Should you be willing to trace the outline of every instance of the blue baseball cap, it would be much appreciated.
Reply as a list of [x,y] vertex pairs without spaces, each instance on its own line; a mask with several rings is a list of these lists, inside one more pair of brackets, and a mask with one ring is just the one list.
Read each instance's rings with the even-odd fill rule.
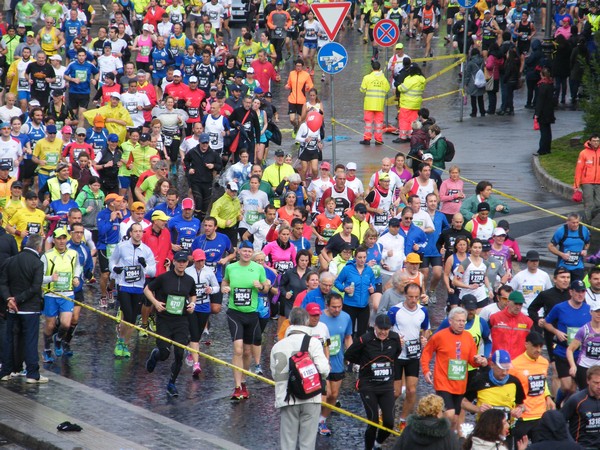
[[9,128],[11,127],[10,123],[6,122],[2,122],[1,124],[0,122],[0,129],[3,128]]
[[206,133],[201,133],[199,137],[199,142],[202,143],[206,143],[210,142],[210,136]]
[[119,138],[117,134],[112,133],[108,135],[108,141],[111,142],[118,142],[119,140]]
[[57,132],[57,127],[54,125],[48,125],[46,128],[47,135],[48,134],[56,134]]
[[494,364],[503,370],[509,370],[512,366],[510,354],[505,350],[496,350],[492,355],[491,359]]
[[252,249],[254,249],[253,245],[249,240],[245,240],[240,243],[238,248],[241,249],[247,248]]

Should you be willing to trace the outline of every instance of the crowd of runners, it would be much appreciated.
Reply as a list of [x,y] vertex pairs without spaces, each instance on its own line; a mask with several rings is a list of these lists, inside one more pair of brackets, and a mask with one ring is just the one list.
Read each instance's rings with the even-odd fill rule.
[[[510,209],[486,179],[477,183],[474,196],[451,161],[455,150],[422,102],[426,82],[419,66],[411,62],[399,41],[390,61],[380,63],[372,27],[382,18],[394,19],[409,38],[424,43],[417,56],[432,56],[432,41],[439,34],[461,51],[465,10],[453,2],[354,2],[344,25],[345,32],[372,44],[371,72],[363,80],[365,131],[361,145],[383,144],[383,106],[390,89],[398,94],[397,149],[381,160],[381,168],[361,181],[355,162],[333,165],[323,158],[325,107],[315,86],[316,52],[329,39],[305,0],[248,1],[240,34],[230,28],[232,4],[229,0],[159,2],[152,0],[105,2],[98,11],[84,1],[34,3],[23,0],[0,23],[2,105],[0,109],[0,290],[3,306],[0,382],[20,377],[33,384],[49,381],[40,372],[38,345],[39,318],[44,315],[42,363],[51,364],[77,351],[77,331],[86,286],[98,282],[100,294],[92,306],[112,311],[122,319],[115,332],[114,358],[130,358],[132,340],[148,337],[127,325],[134,324],[196,350],[211,340],[210,315],[226,314],[232,341],[232,364],[262,376],[272,374],[276,382],[276,408],[293,408],[286,391],[288,362],[277,355],[300,350],[298,339],[286,340],[301,332],[319,339],[317,367],[326,378],[323,400],[335,406],[345,376],[355,376],[368,419],[401,432],[397,448],[458,448],[458,437],[467,438],[466,448],[524,448],[548,435],[539,431],[555,420],[584,448],[600,448],[600,350],[600,268],[584,269],[591,235],[573,212],[545,246],[558,258],[552,277],[540,269],[537,249],[522,251],[510,234]],[[527,8],[543,11],[548,6],[481,2],[469,11],[469,62],[463,74],[475,83],[484,66],[471,67],[474,57],[495,58],[488,113],[495,112],[495,92],[506,94],[499,112],[512,114],[513,80],[505,77],[502,49],[522,77],[535,27]],[[313,448],[316,437],[344,431],[331,428],[329,408],[312,405],[298,413],[282,413],[282,448]],[[179,372],[197,379],[202,370],[200,356],[159,339],[144,363],[149,373],[174,353],[166,393],[176,397]],[[600,20],[593,3],[554,5],[560,22],[578,21],[572,30],[590,49]],[[251,398],[244,373],[234,370],[232,401]],[[367,426],[364,448],[381,448],[390,431]],[[264,333],[274,333],[279,343],[268,368],[261,352]],[[288,112],[278,110],[271,85],[281,82],[286,88]],[[429,309],[445,303],[448,316],[435,330],[431,323]],[[416,403],[419,379],[431,384],[436,394]],[[289,116],[294,146],[277,125]],[[473,433],[465,424],[465,410],[478,418]],[[480,99],[479,91],[471,95],[475,116]],[[399,397],[403,405],[399,417],[393,415]],[[585,148],[597,148],[596,135]],[[563,415],[545,415],[558,407]]]

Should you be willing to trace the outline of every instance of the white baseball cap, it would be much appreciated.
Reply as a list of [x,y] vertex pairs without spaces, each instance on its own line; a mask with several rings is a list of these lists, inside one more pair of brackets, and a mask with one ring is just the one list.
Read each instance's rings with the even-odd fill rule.
[[346,168],[348,170],[357,170],[357,166],[356,163],[352,162],[348,162],[350,163],[347,163]]

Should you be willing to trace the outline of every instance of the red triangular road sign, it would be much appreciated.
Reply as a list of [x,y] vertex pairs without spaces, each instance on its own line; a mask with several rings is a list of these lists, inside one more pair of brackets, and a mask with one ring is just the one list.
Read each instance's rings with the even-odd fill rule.
[[337,2],[335,3],[313,3],[311,7],[317,19],[321,24],[330,40],[333,41],[342,25],[345,18],[351,6],[351,2]]

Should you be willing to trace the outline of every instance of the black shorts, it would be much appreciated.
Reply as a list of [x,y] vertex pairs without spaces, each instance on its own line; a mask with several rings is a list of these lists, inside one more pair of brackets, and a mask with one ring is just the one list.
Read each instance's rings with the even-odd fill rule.
[[334,382],[338,382],[342,381],[345,377],[345,372],[336,373],[330,372],[330,373],[327,378],[328,381]]
[[[74,300],[78,301],[83,303],[85,300],[83,292],[83,290],[79,290],[81,291],[74,292]],[[75,308],[76,307],[79,305],[75,304]]]
[[243,313],[235,310],[229,309],[226,314],[228,319],[228,323],[232,339],[232,341],[243,340],[243,343],[249,345],[261,345],[262,339],[259,321],[259,316],[257,312],[247,313]]
[[306,162],[309,162],[313,160],[319,160],[319,151],[317,150],[302,150],[300,154],[299,155],[299,160]]
[[110,272],[109,265],[109,259],[106,255],[106,251],[105,249],[103,250],[98,250],[98,261],[101,273],[108,273]]
[[119,291],[117,296],[122,314],[122,320],[131,324],[135,324],[138,315],[140,314],[143,301],[145,298],[144,294],[135,294],[123,291]]
[[461,411],[461,403],[464,395],[452,394],[446,391],[436,391],[436,394],[441,397],[444,401],[444,405],[446,410],[451,410],[451,409],[455,411],[455,415],[459,415]]
[[375,286],[375,288],[374,293],[378,293],[382,294],[383,292],[383,288],[382,283],[377,283]]
[[294,114],[301,115],[303,107],[303,104],[298,104],[288,103],[288,114]]
[[19,175],[18,179],[22,181],[23,180],[32,179],[36,175],[36,171],[37,165],[30,159],[24,159],[19,169]]
[[421,18],[419,17],[419,13],[421,9],[421,7],[415,7],[413,11],[410,12],[413,14],[414,21],[415,20],[419,22],[421,21]]
[[298,31],[293,31],[295,32],[288,32],[287,35],[288,38],[294,41],[297,40],[298,40],[299,36],[300,36]]
[[196,343],[200,341],[203,332],[210,317],[210,313],[194,312],[188,315],[190,341]]
[[482,39],[482,50],[488,50],[492,43],[497,41],[494,39]]
[[485,299],[477,302],[477,308],[479,309],[483,308],[489,304],[490,302],[490,301],[489,297]]
[[394,370],[395,380],[401,380],[403,375],[407,377],[414,377],[418,378],[419,374],[420,359],[396,359],[394,365],[395,369]]
[[434,267],[438,266],[441,267],[443,266],[442,257],[440,256],[424,256],[422,262],[420,266],[420,268],[428,268],[429,266]]
[[222,305],[223,299],[223,294],[222,292],[218,292],[216,293],[210,294],[210,303],[213,304],[217,304]]
[[425,34],[433,34],[435,32],[435,28],[431,26],[430,26],[422,29],[422,33]]
[[446,16],[447,14],[447,19],[454,19],[455,14],[459,12],[459,7],[452,6],[448,6],[450,7],[447,7],[447,11]]
[[588,15],[590,9],[586,8],[579,7],[578,10],[578,15],[579,19],[583,19],[584,18]]
[[558,357],[555,353],[554,357],[554,361],[556,369],[556,372],[559,378],[563,378],[570,377],[569,371],[570,369],[570,365],[567,359],[559,356]]
[[81,107],[87,109],[89,104],[90,94],[77,94],[69,93],[68,98],[68,106],[70,110],[75,110]]

